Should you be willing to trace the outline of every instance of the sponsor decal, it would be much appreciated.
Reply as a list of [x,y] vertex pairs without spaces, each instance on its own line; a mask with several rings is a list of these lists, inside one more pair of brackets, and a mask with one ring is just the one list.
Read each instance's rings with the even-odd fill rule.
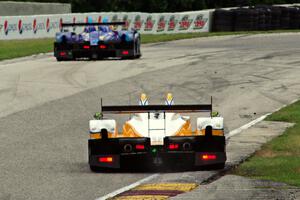
[[38,30],[45,30],[45,24],[43,22],[37,23],[37,21],[38,20],[34,19],[32,24],[32,28],[35,35],[36,34]]
[[[59,23],[57,22],[51,22],[49,18],[47,18],[46,23],[46,30],[48,33],[53,29],[58,29],[59,27]],[[22,25],[25,26],[25,25],[26,24]]]
[[174,15],[170,16],[170,18],[168,24],[168,31],[174,31],[177,23],[177,20],[175,20],[175,15]]
[[155,21],[156,20],[153,20],[151,15],[149,15],[146,20],[145,25],[145,26],[144,30],[147,31],[152,31]]
[[134,29],[139,30],[141,29],[142,23],[141,17],[142,16],[138,15],[135,17],[134,24]]
[[57,20],[56,22],[50,22],[49,27],[50,30],[54,29],[58,30],[56,29],[60,29],[60,24]]
[[62,22],[63,24],[63,19],[61,17],[59,21],[59,28],[61,33],[63,31]]
[[[76,17],[74,16],[72,20],[72,23],[76,23]],[[74,33],[76,30],[76,26],[72,26],[74,27],[72,28]]]
[[198,14],[194,22],[194,28],[192,29],[202,29],[206,24],[208,20],[208,18],[204,18],[204,15],[203,14],[199,14],[199,16]]
[[165,17],[164,16],[160,16],[159,19],[158,23],[157,32],[159,32],[164,31],[166,24]]
[[5,20],[3,26],[5,35],[8,35],[10,31],[11,32],[15,32],[18,31],[18,25],[17,23],[13,24],[9,24],[8,20]]
[[33,29],[32,24],[30,23],[23,23],[22,20],[19,20],[18,25],[18,29],[20,34],[24,33],[26,31],[27,32],[28,31],[32,31]]
[[125,25],[122,26],[122,30],[128,30],[130,25],[131,21],[132,20],[128,19],[128,15],[124,15],[123,18],[123,20],[121,21],[125,22]]
[[182,17],[181,21],[179,23],[179,30],[185,30],[189,29],[190,26],[193,20],[191,19],[189,19],[189,15],[184,15],[186,16]]
[[22,20],[20,19],[19,18],[18,25],[19,34],[22,34],[23,33],[23,29]]
[[98,18],[98,23],[101,23],[102,21],[102,17],[100,15]]
[[5,35],[8,35],[9,30],[8,27],[8,22],[9,21],[5,20],[4,25],[4,29]]
[[50,20],[51,19],[47,18],[46,23],[46,31],[49,32],[50,30]]
[[0,24],[0,33],[1,33],[3,26],[4,25]]
[[33,21],[33,31],[35,35],[37,31],[37,22],[35,18]]
[[118,22],[119,21],[118,16],[119,15],[115,15],[113,16],[111,21],[114,22]]
[[[114,15],[111,20],[111,22],[118,22],[121,20],[118,19],[118,15]],[[112,25],[110,26],[112,30],[117,30],[118,26],[114,26]]]

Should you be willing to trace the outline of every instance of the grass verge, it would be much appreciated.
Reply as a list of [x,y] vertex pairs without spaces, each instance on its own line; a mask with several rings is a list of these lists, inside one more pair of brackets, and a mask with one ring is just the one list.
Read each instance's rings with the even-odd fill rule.
[[300,101],[299,101],[276,112],[269,116],[266,120],[273,121],[278,121],[291,122],[296,124],[292,127],[287,129],[284,134],[274,139],[265,145],[248,160],[232,171],[238,175],[246,176],[258,179],[263,179],[275,181],[280,182],[284,182],[288,184],[300,187]]
[[[39,39],[17,40],[0,40],[0,60],[9,59],[20,57],[27,56],[40,53],[44,53],[49,52],[53,50],[53,45],[54,37],[49,39]],[[161,34],[157,35],[149,34],[142,34],[142,44],[150,43],[163,42],[182,39],[186,39],[202,37],[219,36],[229,35],[250,34],[272,33],[293,32],[299,32],[299,30],[278,30],[274,31],[264,31],[242,32],[224,32],[202,33],[189,33],[167,34]]]
[[49,39],[36,39],[16,40],[0,40],[0,60],[9,59],[20,57],[27,56],[40,53],[44,53],[49,52],[53,50],[53,38]]

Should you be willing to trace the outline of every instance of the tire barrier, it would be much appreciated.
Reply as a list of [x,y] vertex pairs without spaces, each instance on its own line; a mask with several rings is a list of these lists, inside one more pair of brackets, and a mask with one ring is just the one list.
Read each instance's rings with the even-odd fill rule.
[[229,10],[217,9],[219,10],[215,10],[213,14],[213,19],[212,31],[218,32],[221,31],[233,31],[233,21],[234,23],[233,16],[233,11]]
[[240,31],[251,31],[268,30],[291,29],[300,29],[300,7],[267,6],[263,5],[253,7],[245,8],[238,8],[227,10],[222,9],[218,9],[213,13],[212,26],[212,31],[217,32]]

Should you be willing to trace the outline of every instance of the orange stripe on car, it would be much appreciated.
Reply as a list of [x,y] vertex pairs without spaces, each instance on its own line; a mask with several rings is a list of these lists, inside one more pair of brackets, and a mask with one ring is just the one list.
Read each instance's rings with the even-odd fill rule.
[[[222,129],[213,129],[212,131],[212,135],[215,136],[224,136],[224,130]],[[201,129],[203,130],[198,130],[196,131],[196,135],[205,135],[205,129]]]

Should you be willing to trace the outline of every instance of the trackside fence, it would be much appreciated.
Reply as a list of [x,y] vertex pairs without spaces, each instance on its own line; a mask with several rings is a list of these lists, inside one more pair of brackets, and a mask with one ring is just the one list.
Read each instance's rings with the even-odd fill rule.
[[[193,12],[167,13],[122,13],[89,13],[53,15],[20,16],[12,16],[0,17],[0,40],[19,39],[46,38],[54,38],[56,32],[63,31],[61,25],[63,22],[68,23],[87,22],[89,18],[92,18],[94,22],[113,21],[111,22],[122,21],[127,23],[123,26],[119,26],[117,30],[129,30],[133,28],[136,29],[142,33],[157,34],[170,34],[175,33],[198,32],[209,32],[211,15],[211,11],[195,11]],[[79,33],[84,29],[81,27],[75,27],[70,30]]]
[[[209,10],[188,12],[170,13],[161,13],[121,12],[115,13],[111,12],[97,13],[81,13],[44,15],[24,16],[0,16],[0,40],[21,39],[48,38],[54,38],[56,32],[64,31],[61,25],[63,23],[68,23],[87,22],[90,17],[95,22],[112,21],[110,22],[123,21],[127,24],[117,27],[118,30],[129,30],[133,28],[142,33],[151,34],[167,34],[178,33],[201,32],[251,31],[262,30],[293,29],[300,29],[300,5],[262,6],[263,6]],[[83,27],[70,27],[71,31],[78,33],[82,32]]]

